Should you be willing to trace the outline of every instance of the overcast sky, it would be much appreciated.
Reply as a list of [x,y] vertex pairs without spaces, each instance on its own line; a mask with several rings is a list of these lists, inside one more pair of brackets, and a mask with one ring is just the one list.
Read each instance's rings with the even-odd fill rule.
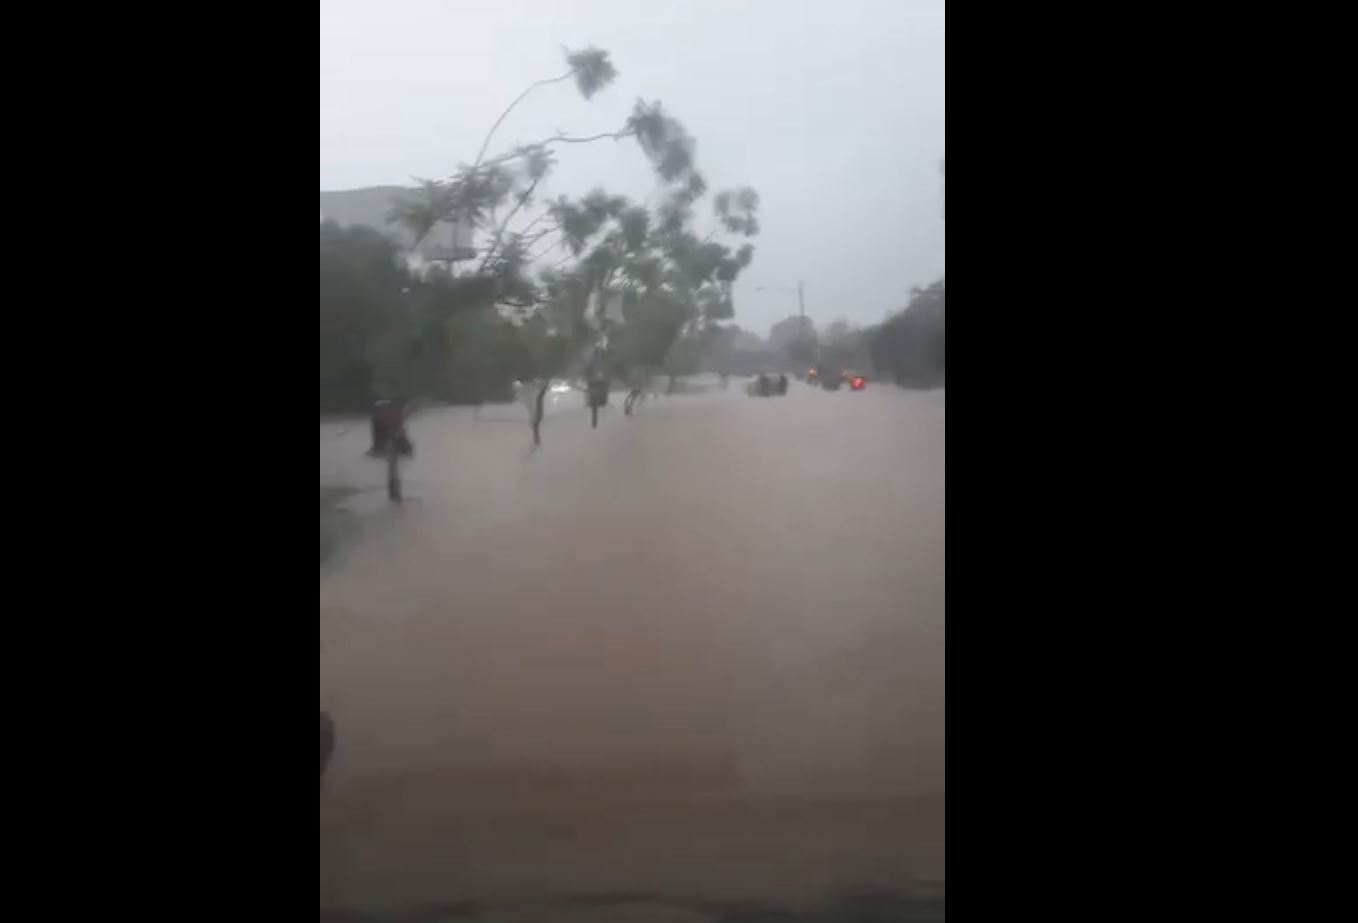
[[[497,134],[491,152],[562,131],[580,136],[620,128],[636,99],[659,100],[697,139],[697,164],[712,189],[749,184],[761,193],[761,228],[754,262],[736,285],[736,323],[763,335],[772,323],[796,311],[796,295],[753,291],[759,285],[792,287],[804,280],[808,313],[822,327],[838,316],[867,324],[904,305],[910,288],[944,275],[943,187],[938,166],[945,155],[944,0],[457,0],[320,0],[320,187],[324,190],[409,182],[412,177],[447,178],[460,162],[470,162],[500,111],[530,82],[563,72],[562,49],[593,45],[608,51],[620,74],[614,84],[587,103],[569,83],[539,90],[515,110]],[[644,202],[654,189],[654,178],[634,141],[560,147],[548,195],[580,195],[596,185]],[[707,223],[710,206],[705,201],[698,212]]]

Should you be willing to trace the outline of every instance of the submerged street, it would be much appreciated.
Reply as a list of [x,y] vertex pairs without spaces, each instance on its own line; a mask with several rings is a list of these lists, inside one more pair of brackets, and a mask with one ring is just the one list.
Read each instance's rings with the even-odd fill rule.
[[321,423],[320,702],[336,719],[339,745],[320,797],[321,908],[401,908],[529,894],[637,893],[794,902],[852,889],[940,888],[944,878],[944,391],[910,392],[874,382],[863,393],[828,393],[794,382],[787,397],[750,398],[737,378],[724,390],[646,400],[634,418],[624,418],[618,393],[593,432],[577,393],[560,397],[547,415],[542,448],[534,452],[522,404],[428,410],[411,420],[416,456],[405,468],[405,504],[386,503],[382,464],[363,457],[369,434],[364,420]]

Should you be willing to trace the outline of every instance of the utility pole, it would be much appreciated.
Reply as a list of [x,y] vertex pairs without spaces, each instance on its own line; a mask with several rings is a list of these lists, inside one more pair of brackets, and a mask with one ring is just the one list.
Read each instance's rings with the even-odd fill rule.
[[[798,334],[799,339],[807,336],[807,318],[805,309],[804,282],[799,280],[795,290],[798,297],[799,311]],[[757,292],[764,291],[790,293],[794,290],[788,287],[770,286],[758,286],[753,290]],[[816,346],[816,355],[819,356],[819,342]]]

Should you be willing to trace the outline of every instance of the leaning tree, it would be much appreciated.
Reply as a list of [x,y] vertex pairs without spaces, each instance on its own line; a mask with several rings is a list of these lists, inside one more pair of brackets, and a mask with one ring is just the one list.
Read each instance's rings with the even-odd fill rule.
[[[565,72],[533,83],[512,101],[491,127],[474,159],[445,180],[421,180],[416,191],[395,201],[389,217],[412,232],[416,247],[440,226],[451,225],[472,238],[475,255],[467,269],[447,274],[469,304],[492,306],[514,321],[521,337],[518,377],[534,386],[529,412],[535,443],[539,443],[544,400],[552,378],[585,372],[624,379],[634,388],[656,373],[678,374],[715,325],[734,316],[732,284],[753,259],[754,247],[747,239],[758,233],[759,194],[745,186],[709,194],[707,181],[695,164],[695,140],[658,102],[637,101],[625,122],[612,130],[588,135],[557,134],[491,155],[492,141],[513,110],[531,93],[571,81],[587,100],[616,80],[617,73],[606,51],[589,48],[567,54]],[[565,148],[609,141],[634,141],[654,172],[659,187],[653,204],[642,204],[597,188],[581,197],[544,199],[538,194]],[[698,210],[705,202],[712,208],[707,234],[697,230]]]

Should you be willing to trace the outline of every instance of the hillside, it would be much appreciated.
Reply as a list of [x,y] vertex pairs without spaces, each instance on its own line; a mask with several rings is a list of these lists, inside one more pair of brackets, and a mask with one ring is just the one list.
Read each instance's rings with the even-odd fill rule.
[[[407,249],[412,243],[412,235],[401,226],[387,223],[387,215],[396,197],[417,192],[413,188],[397,186],[372,186],[358,189],[320,192],[320,212],[323,220],[332,220],[342,225],[362,225],[374,228],[394,238]],[[432,247],[447,248],[452,242],[451,227],[442,226],[433,233],[421,250],[428,252]],[[464,235],[463,246],[469,244]]]

